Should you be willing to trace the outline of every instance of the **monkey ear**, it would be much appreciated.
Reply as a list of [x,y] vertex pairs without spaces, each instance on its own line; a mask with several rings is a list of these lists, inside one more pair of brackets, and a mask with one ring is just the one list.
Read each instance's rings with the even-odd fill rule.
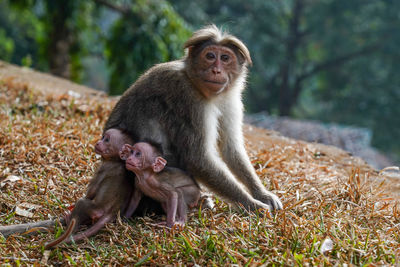
[[188,58],[190,58],[192,57],[192,53],[194,46],[189,46],[187,47],[188,51],[187,49],[188,56],[187,54]]
[[156,157],[156,158],[152,166],[154,172],[156,173],[161,172],[164,168],[166,166],[167,162],[164,158],[160,157]]

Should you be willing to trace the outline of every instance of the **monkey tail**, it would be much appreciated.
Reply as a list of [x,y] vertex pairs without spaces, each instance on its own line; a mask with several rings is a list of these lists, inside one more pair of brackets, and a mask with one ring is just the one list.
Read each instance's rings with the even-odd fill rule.
[[72,233],[75,228],[76,224],[77,226],[76,218],[73,218],[68,226],[68,227],[64,233],[59,237],[56,239],[52,241],[51,241],[45,245],[45,249],[48,249],[58,245],[59,244],[65,241]]

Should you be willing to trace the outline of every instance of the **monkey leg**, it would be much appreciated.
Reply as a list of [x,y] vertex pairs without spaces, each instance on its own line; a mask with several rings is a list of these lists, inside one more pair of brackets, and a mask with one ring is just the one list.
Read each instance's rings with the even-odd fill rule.
[[[184,194],[181,189],[178,189],[178,195],[177,208],[176,223],[178,223],[181,227],[184,226],[187,219],[187,207],[188,205],[186,201],[185,202]],[[184,192],[187,193],[189,192]]]
[[80,198],[76,203],[74,208],[70,214],[68,214],[64,217],[66,221],[69,221],[67,228],[63,234],[58,238],[50,242],[45,245],[45,250],[56,246],[64,242],[69,242],[72,233],[74,233],[82,223],[93,221],[102,216],[104,212],[102,208],[97,206],[92,200],[84,198]]
[[197,206],[200,198],[201,194],[200,190],[198,186],[194,184],[190,184],[192,185],[188,185],[176,188],[182,193],[184,201],[189,207],[189,208],[193,208]]
[[70,224],[72,217],[72,212],[70,210],[66,210],[68,211],[65,211],[63,215],[63,219],[65,220],[65,224],[68,225]]
[[78,218],[78,222],[77,227],[81,224],[91,223],[91,222],[95,221],[103,215],[104,211],[104,207],[102,207],[98,205],[94,202],[94,200],[84,198],[80,198],[77,202],[70,216],[70,218]]
[[70,237],[65,241],[69,243],[73,241],[76,242],[94,235],[101,229],[103,228],[106,223],[111,222],[114,218],[115,220],[115,214],[111,213],[107,213],[99,219],[95,224],[91,226],[86,230]]
[[173,227],[175,223],[176,216],[178,203],[178,193],[176,192],[170,192],[170,194],[166,202],[167,214],[167,226],[169,227]]

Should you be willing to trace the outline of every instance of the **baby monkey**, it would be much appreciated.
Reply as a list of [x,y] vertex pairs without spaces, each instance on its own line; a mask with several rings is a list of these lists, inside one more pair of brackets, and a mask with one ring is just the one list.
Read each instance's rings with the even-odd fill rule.
[[135,211],[140,200],[144,194],[160,202],[167,215],[167,221],[159,224],[166,224],[169,228],[175,225],[184,226],[187,218],[187,208],[192,208],[196,206],[200,197],[200,189],[197,183],[183,171],[179,169],[170,167],[166,167],[167,161],[162,157],[160,152],[153,146],[148,143],[140,142],[132,146],[128,144],[124,145],[120,153],[121,159],[126,160],[126,168],[136,174],[135,183],[135,187],[130,204],[127,211],[128,215]]
[[[119,156],[119,152],[123,145],[128,143],[133,144],[133,142],[127,135],[116,129],[109,129],[104,134],[101,140],[98,141],[95,146],[95,153],[102,155],[102,162],[88,186],[87,191],[85,196],[77,201],[72,212],[65,216],[65,221],[68,226],[65,232],[58,238],[46,244],[45,249],[53,247],[63,242],[68,242],[81,240],[95,234],[107,223],[115,219],[119,210],[122,215],[127,208],[134,186],[132,180],[135,177],[125,169],[125,165],[121,160]],[[86,230],[71,237],[71,234],[75,232],[79,225],[96,222]]]

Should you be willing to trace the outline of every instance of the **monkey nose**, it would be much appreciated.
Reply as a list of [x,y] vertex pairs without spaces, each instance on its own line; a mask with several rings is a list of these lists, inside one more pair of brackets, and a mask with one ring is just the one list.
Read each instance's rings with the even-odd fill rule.
[[213,67],[212,70],[213,73],[216,74],[220,74],[221,73],[221,69],[218,67]]

